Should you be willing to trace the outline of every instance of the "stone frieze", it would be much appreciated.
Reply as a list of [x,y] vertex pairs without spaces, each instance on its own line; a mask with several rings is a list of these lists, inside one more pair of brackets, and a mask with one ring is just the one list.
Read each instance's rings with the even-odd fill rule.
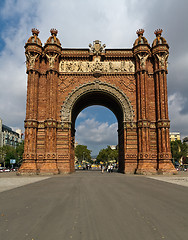
[[62,73],[79,73],[77,72],[84,73],[92,73],[96,72],[113,73],[117,73],[115,72],[122,73],[120,72],[134,73],[135,71],[135,63],[132,61],[131,60],[127,61],[113,61],[103,62],[98,59],[93,60],[95,61],[63,61],[65,60],[60,61],[59,68],[59,72]]

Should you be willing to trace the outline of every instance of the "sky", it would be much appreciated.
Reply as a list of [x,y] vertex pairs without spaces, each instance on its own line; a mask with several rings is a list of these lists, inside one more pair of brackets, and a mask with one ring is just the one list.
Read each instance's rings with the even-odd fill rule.
[[[39,37],[44,45],[50,34],[50,29],[55,27],[58,31],[58,37],[61,41],[62,47],[69,48],[87,48],[89,43],[91,43],[95,40],[101,40],[102,44],[106,43],[106,48],[132,48],[134,42],[137,37],[136,31],[141,28],[146,29],[144,34],[151,46],[155,37],[154,32],[157,28],[162,28],[163,32],[162,36],[166,39],[170,47],[168,74],[168,85],[169,115],[171,122],[170,132],[180,132],[182,138],[188,135],[188,30],[187,26],[188,22],[188,0],[182,0],[94,0],[0,0],[0,117],[5,125],[12,127],[14,129],[20,128],[24,130],[24,124],[26,103],[27,78],[25,61],[24,46],[27,40],[31,35],[31,29],[36,28],[40,30]],[[76,138],[79,143],[87,145],[92,150],[92,154],[97,154],[100,149],[108,145],[113,145],[117,144],[117,122],[116,118],[112,112],[102,107],[93,106],[82,111],[79,115],[76,122]]]

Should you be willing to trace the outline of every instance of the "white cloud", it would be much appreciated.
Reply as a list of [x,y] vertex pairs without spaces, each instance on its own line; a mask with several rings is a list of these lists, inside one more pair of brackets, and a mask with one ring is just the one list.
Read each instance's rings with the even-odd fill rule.
[[87,114],[83,112],[80,112],[77,118],[78,119],[86,118],[87,116]]
[[[163,1],[163,7],[159,4],[157,0],[148,1],[144,0],[97,0],[93,1],[83,0],[56,0],[52,1],[48,0],[32,0],[28,1],[22,0],[5,0],[5,4],[1,8],[0,22],[2,27],[0,30],[0,37],[5,43],[4,49],[0,49],[0,81],[1,85],[0,90],[0,116],[7,125],[14,127],[23,127],[23,123],[25,116],[26,86],[27,76],[25,72],[25,66],[24,45],[31,34],[30,30],[34,27],[39,28],[40,32],[39,36],[44,44],[50,35],[50,28],[57,28],[59,32],[58,37],[62,43],[62,47],[82,47],[87,48],[89,43],[96,39],[100,40],[107,45],[107,48],[131,48],[136,38],[136,30],[139,28],[145,28],[145,36],[151,44],[155,36],[153,33],[155,29],[161,27],[164,31],[163,35],[167,40],[170,46],[169,69],[168,84],[169,100],[172,101],[172,96],[179,96],[173,99],[173,106],[181,108],[178,113],[178,117],[173,113],[174,109],[170,103],[169,109],[171,121],[171,125],[174,130],[181,128],[182,134],[187,133],[188,111],[188,80],[187,63],[188,65],[187,30],[186,32],[188,17],[187,12],[188,2],[185,0],[178,1],[174,0],[167,0]],[[177,118],[182,127],[175,123]],[[180,99],[183,99],[180,104]]]
[[91,119],[87,119],[84,121],[80,123],[76,130],[76,141],[80,144],[87,145],[89,149],[91,148],[93,149],[95,153],[95,149],[92,147],[96,148],[98,146],[101,150],[102,146],[113,145],[117,145],[118,143],[118,135],[117,131],[118,127],[118,123],[117,122],[110,125],[109,124],[108,122],[99,122],[93,118]]
[[181,138],[183,138],[186,136],[188,136],[188,114],[181,114],[181,113],[185,99],[179,94],[176,93],[170,96],[169,97],[169,109],[170,113],[171,125],[170,131],[173,132],[173,131],[182,133],[181,134]]

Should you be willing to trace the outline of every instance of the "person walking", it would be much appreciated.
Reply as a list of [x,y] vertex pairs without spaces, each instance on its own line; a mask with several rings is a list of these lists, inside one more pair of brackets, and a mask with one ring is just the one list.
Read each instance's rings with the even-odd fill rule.
[[102,173],[104,173],[105,168],[103,164],[101,169]]

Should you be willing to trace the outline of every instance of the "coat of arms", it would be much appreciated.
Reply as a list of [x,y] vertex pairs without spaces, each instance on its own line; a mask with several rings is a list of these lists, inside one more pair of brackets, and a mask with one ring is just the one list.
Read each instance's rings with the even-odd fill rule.
[[105,49],[106,45],[105,44],[101,45],[101,41],[97,40],[95,40],[94,42],[93,40],[93,45],[91,44],[89,44],[90,50],[89,48],[90,54],[95,55],[99,55],[103,53],[105,53]]

